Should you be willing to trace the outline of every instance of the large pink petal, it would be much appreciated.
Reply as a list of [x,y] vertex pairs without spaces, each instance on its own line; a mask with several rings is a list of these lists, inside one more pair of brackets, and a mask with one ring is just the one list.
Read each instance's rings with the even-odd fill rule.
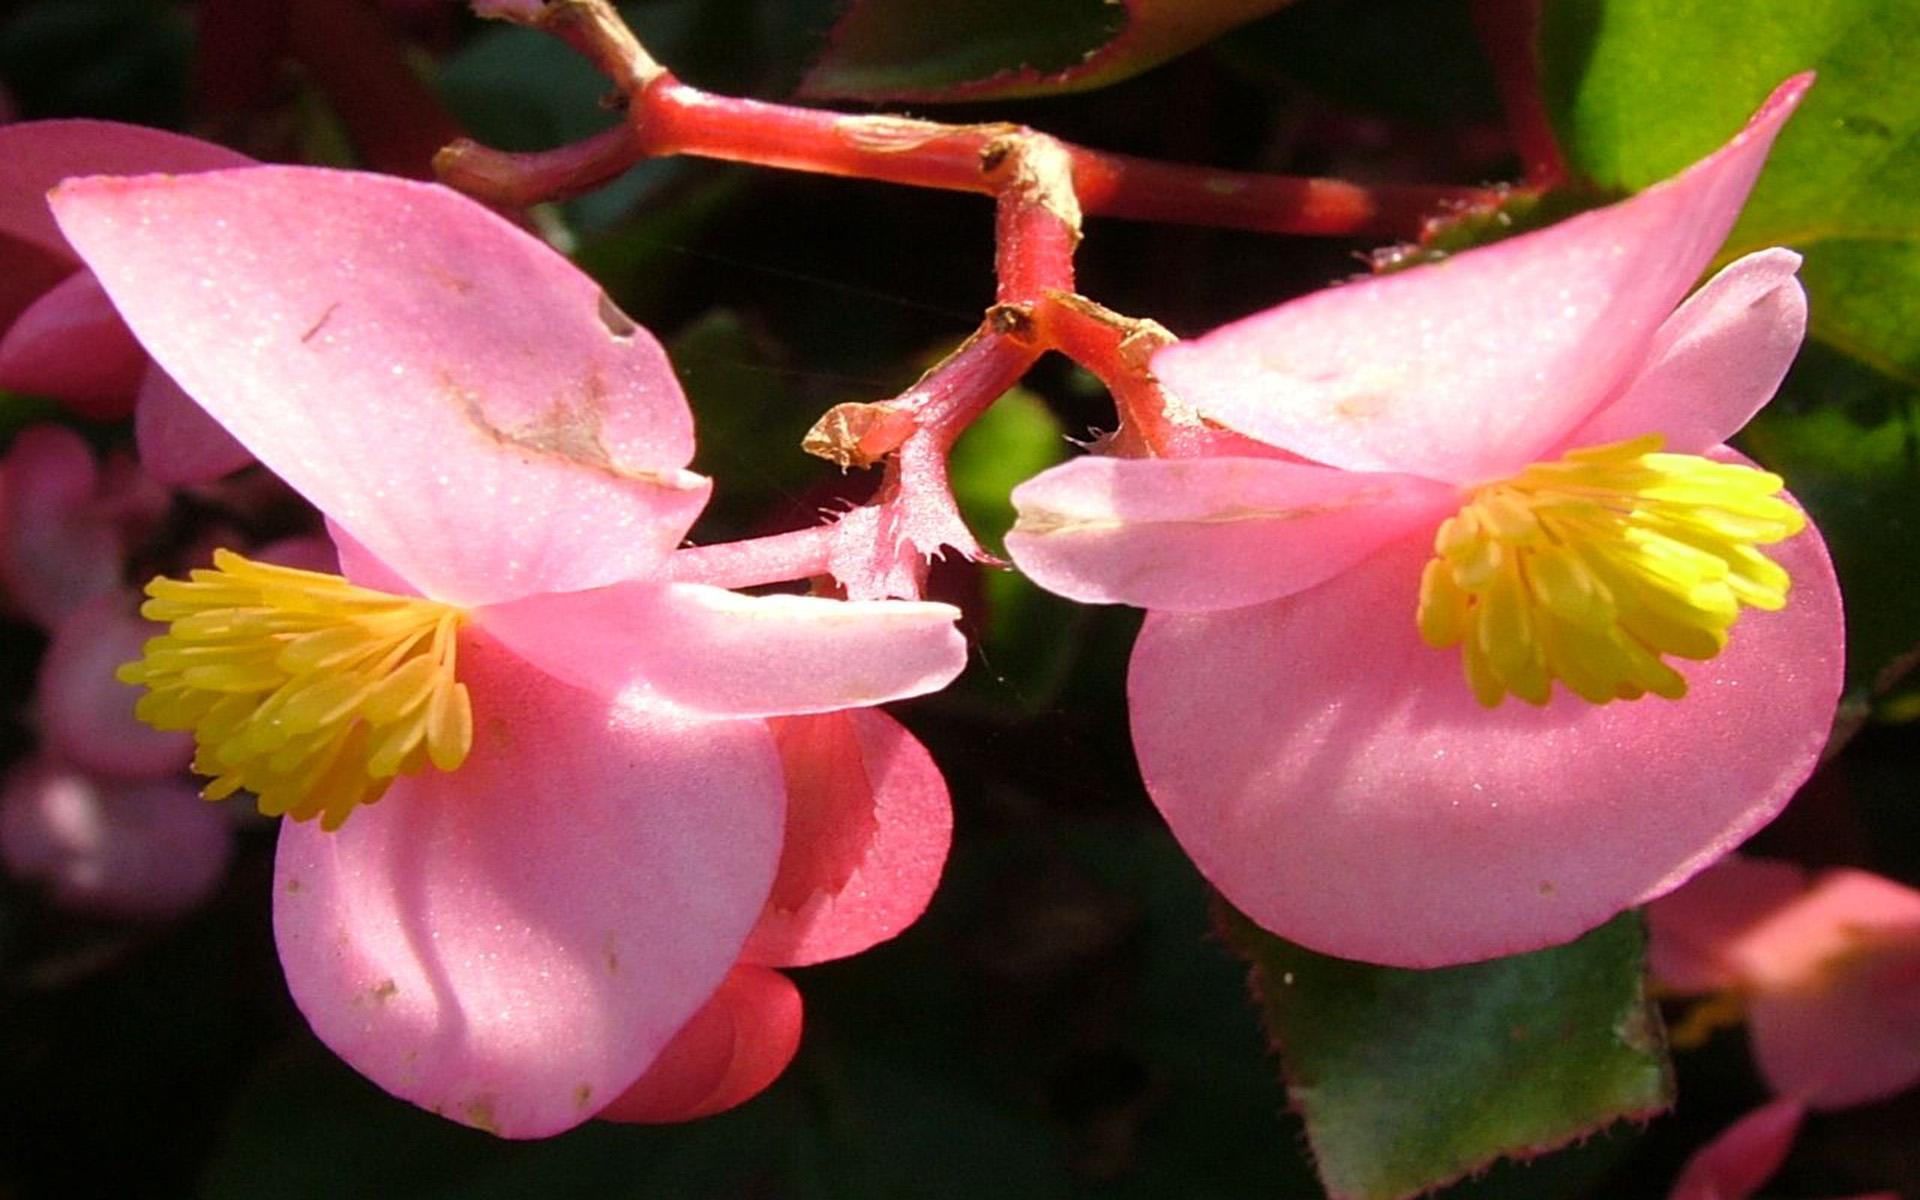
[[131,411],[147,357],[124,324],[91,271],[77,271],[36,299],[0,338],[0,388],[61,399],[82,414],[97,419],[118,419]]
[[1129,681],[1134,741],[1147,787],[1200,871],[1260,925],[1325,953],[1421,968],[1515,953],[1565,941],[1621,910],[1672,889],[1773,818],[1816,763],[1839,695],[1842,650],[1839,596],[1822,546],[1812,530],[1773,549],[1796,582],[1784,611],[1744,613],[1726,651],[1708,663],[1679,665],[1691,684],[1687,698],[1592,706],[1563,692],[1541,710],[1513,700],[1487,711],[1469,693],[1457,652],[1429,649],[1415,631],[1416,590],[1428,539],[1416,537],[1316,589],[1264,605],[1201,615],[1150,614],[1135,649]]
[[1794,1100],[1778,1100],[1742,1117],[1689,1159],[1669,1195],[1669,1200],[1747,1200],[1772,1176],[1786,1159],[1805,1114],[1804,1106]]
[[876,710],[854,710],[773,720],[788,789],[786,833],[779,868],[768,902],[742,953],[742,961],[777,966],[806,965],[854,954],[898,934],[922,914],[939,880],[951,839],[952,814],[945,782],[927,750],[895,720]]
[[1655,432],[1664,433],[1669,451],[1696,454],[1726,441],[1772,398],[1804,339],[1807,299],[1795,275],[1801,260],[1793,251],[1775,248],[1747,255],[1722,269],[1660,326],[1645,366],[1620,397],[1600,410],[1566,440],[1572,446],[1604,444]]
[[641,1079],[596,1115],[602,1119],[626,1123],[655,1123],[687,1121],[719,1113],[745,1102],[766,1088],[784,1071],[798,1049],[803,1025],[803,1005],[797,988],[782,974],[764,967],[741,965],[734,968],[702,1009],[678,1032]]
[[138,615],[138,596],[117,590],[97,597],[57,624],[38,673],[35,706],[47,747],[66,761],[93,773],[124,777],[167,775],[184,771],[193,756],[193,735],[181,730],[158,730],[135,718],[134,709],[143,689],[120,682],[114,673],[121,664],[140,659],[145,642],[156,634],[156,626]]
[[960,612],[945,604],[902,601],[847,601],[796,595],[751,596],[705,585],[636,583],[581,592],[534,596],[481,610],[475,619],[526,659],[562,679],[609,696],[635,687],[684,710],[713,716],[758,717],[827,711],[886,702],[939,690],[965,667],[966,647],[954,624]]
[[254,457],[156,364],[148,363],[135,408],[135,437],[142,466],[154,479],[169,485],[210,482],[252,463]]
[[0,126],[0,232],[73,260],[73,256],[47,208],[47,192],[65,178],[98,174],[142,174],[157,171],[181,174],[249,165],[252,160],[227,148],[161,130],[103,121],[74,119],[40,121]]
[[652,337],[613,310],[594,283],[551,249],[479,205],[447,189],[387,177],[305,168],[264,167],[179,178],[99,179],[65,184],[52,200],[65,232],[102,281],[136,334],[173,378],[254,454],[426,594],[474,605],[540,592],[586,588],[647,574],[676,543],[707,495],[708,482],[683,470],[692,450],[690,415],[664,355]]
[[1807,884],[1807,871],[1794,863],[1731,854],[1696,875],[1685,886],[1654,901],[1647,910],[1649,936],[1648,959],[1650,974],[1663,986],[1679,993],[1700,993],[1741,987],[1744,982],[1738,964],[1729,958],[1741,935],[1801,894]]
[[1059,465],[1018,486],[1011,495],[1020,517],[1007,536],[1008,552],[1022,571],[1046,589],[1086,603],[1119,603],[1170,611],[1209,611],[1265,601],[1305,589],[1346,569],[1417,524],[1434,525],[1460,502],[1453,488],[1408,476],[1354,472],[1264,458],[1125,459],[1090,455]]
[[771,737],[759,722],[692,723],[634,706],[620,707],[547,678],[482,637],[462,641],[461,668],[473,696],[475,739],[472,755],[458,771],[408,777],[333,834],[312,823],[283,825],[275,884],[275,929],[290,989],[318,1035],[348,1062],[389,1091],[448,1117],[511,1137],[547,1135],[585,1120],[633,1083],[724,979],[767,894],[779,852],[784,793]]
[[1232,429],[1323,463],[1359,470],[1404,471],[1461,483],[1501,477],[1536,459],[1564,437],[1638,369],[1661,323],[1694,283],[1729,231],[1775,135],[1812,80],[1799,75],[1776,90],[1742,133],[1686,171],[1623,202],[1432,265],[1322,291],[1162,350],[1152,360],[1154,372],[1188,404]]

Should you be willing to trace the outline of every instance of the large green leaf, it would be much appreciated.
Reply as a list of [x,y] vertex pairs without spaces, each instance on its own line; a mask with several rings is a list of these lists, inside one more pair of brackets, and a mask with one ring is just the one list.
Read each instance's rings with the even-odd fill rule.
[[1420,1194],[1507,1157],[1530,1157],[1584,1137],[1623,1117],[1647,1116],[1671,1103],[1671,1078],[1658,1021],[1643,988],[1644,934],[1637,915],[1624,915],[1566,946],[1483,963],[1426,971],[1386,968],[1323,956],[1273,937],[1223,905],[1223,926],[1232,945],[1252,963],[1255,992],[1284,1063],[1290,1098],[1302,1117],[1324,1183],[1335,1200],[1395,1200]]
[[1850,608],[1850,681],[1865,685],[1897,654],[1920,640],[1920,538],[1901,533],[1908,514],[1920,509],[1920,476],[1914,465],[1912,414],[1920,396],[1920,71],[1920,5],[1898,0],[1548,0],[1541,44],[1548,104],[1572,167],[1607,187],[1637,189],[1665,177],[1718,145],[1782,78],[1812,68],[1819,76],[1802,109],[1787,125],[1723,254],[1723,260],[1769,245],[1788,244],[1804,253],[1812,337],[1838,353],[1813,356],[1794,373],[1791,411],[1765,416],[1749,440],[1750,448],[1801,494],[1830,541]]
[[1287,0],[978,0],[856,0],[830,33],[827,49],[802,87],[811,96],[871,99],[976,100],[1091,90],[1133,76],[1210,40],[1229,29],[1281,7]]

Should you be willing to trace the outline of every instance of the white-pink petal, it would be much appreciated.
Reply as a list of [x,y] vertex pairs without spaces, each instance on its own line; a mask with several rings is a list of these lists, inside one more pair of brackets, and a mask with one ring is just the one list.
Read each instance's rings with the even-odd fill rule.
[[317,1034],[344,1059],[388,1091],[453,1119],[513,1138],[547,1135],[584,1121],[630,1086],[724,980],[768,893],[780,847],[785,793],[771,737],[761,722],[697,722],[593,696],[541,675],[483,637],[462,638],[461,669],[474,699],[473,753],[458,771],[410,776],[335,833],[290,821],[283,824],[275,882],[275,929],[289,988]]
[[1336,574],[1423,522],[1430,528],[1460,502],[1454,488],[1409,476],[1355,472],[1265,458],[1128,459],[1091,455],[1057,466],[1018,486],[1011,495],[1020,517],[1006,539],[1009,554],[1024,573],[1050,591],[1084,602],[1125,604],[1167,611],[1208,611],[1261,602],[1300,591]]
[[1718,659],[1679,667],[1691,683],[1686,698],[1594,706],[1562,693],[1542,710],[1512,700],[1489,712],[1470,695],[1456,650],[1436,651],[1419,640],[1414,621],[1418,576],[1431,548],[1417,536],[1317,588],[1268,604],[1209,614],[1149,614],[1134,652],[1129,684],[1134,742],[1147,787],[1188,854],[1227,898],[1268,930],[1326,953],[1401,966],[1431,967],[1526,951],[1568,940],[1620,911],[1674,888],[1773,818],[1816,763],[1839,694],[1842,655],[1839,596],[1819,538],[1809,531],[1775,549],[1795,581],[1784,611],[1745,613]]
[[633,689],[683,710],[710,716],[759,717],[818,712],[883,703],[939,690],[965,667],[966,646],[955,626],[959,611],[946,604],[904,601],[847,601],[799,595],[750,596],[707,585],[635,583],[581,592],[539,595],[477,611],[476,620],[527,660],[559,678],[609,696]]
[[1603,407],[1565,440],[1570,447],[1603,444],[1657,432],[1665,436],[1668,451],[1697,454],[1728,440],[1773,396],[1803,342],[1807,316],[1805,292],[1795,275],[1802,258],[1790,250],[1774,248],[1747,255],[1719,271],[1661,325],[1644,366],[1619,397]]
[[1640,368],[1658,329],[1719,249],[1778,131],[1812,80],[1801,75],[1781,85],[1740,134],[1686,171],[1619,203],[1425,267],[1327,289],[1159,351],[1151,362],[1156,375],[1188,405],[1231,429],[1322,463],[1355,470],[1402,471],[1456,483],[1508,476],[1562,440]]
[[428,595],[467,605],[600,585],[649,573],[680,538],[707,496],[708,482],[684,470],[693,450],[690,415],[660,346],[612,307],[594,283],[548,247],[481,206],[445,188],[386,177],[310,168],[258,167],[175,178],[95,179],[64,184],[52,200],[65,234],[97,274],[139,339],[181,386],[257,457]]
[[786,830],[779,869],[767,904],[742,953],[743,961],[774,966],[808,965],[857,953],[901,932],[922,914],[940,878],[951,838],[952,813],[945,781],[924,746],[892,718],[877,710],[858,709],[772,720],[789,791]]

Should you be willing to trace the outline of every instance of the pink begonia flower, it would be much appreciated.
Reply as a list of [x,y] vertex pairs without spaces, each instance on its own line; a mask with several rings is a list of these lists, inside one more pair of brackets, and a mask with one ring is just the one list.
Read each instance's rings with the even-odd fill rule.
[[[1742,1117],[1689,1159],[1669,1195],[1669,1200],[1744,1200],[1755,1195],[1785,1160],[1805,1114],[1805,1106],[1795,1100],[1777,1100]],[[1900,1200],[1893,1191],[1856,1196],[1851,1200]]]
[[0,127],[0,265],[0,388],[59,399],[84,416],[111,419],[133,412],[140,456],[149,473],[166,484],[214,479],[252,461],[238,443],[186,396],[165,372],[155,368],[61,235],[46,205],[47,191],[67,176],[165,171],[183,173],[248,165],[252,160],[223,147],[155,129],[93,120],[50,120]]
[[222,814],[199,799],[184,778],[116,779],[92,775],[43,755],[14,766],[0,787],[0,860],[14,877],[46,889],[52,902],[75,911],[106,917],[162,919],[178,915],[205,900],[221,882],[232,853],[233,830]]
[[[938,689],[963,667],[964,649],[948,605],[745,595],[665,579],[663,565],[706,499],[709,482],[685,469],[693,450],[690,414],[661,348],[560,255],[476,204],[439,186],[312,168],[263,167],[188,176],[70,181],[52,197],[62,228],[153,357],[249,450],[328,516],[347,581],[223,556],[192,583],[154,581],[147,615],[174,623],[133,669],[160,723],[194,723],[212,795],[246,784],[267,811],[321,819],[283,822],[275,880],[275,930],[291,993],[323,1041],[387,1090],[467,1124],[518,1138],[565,1130],[628,1093],[737,966],[779,876],[788,835],[800,860],[838,871],[791,884],[794,895],[832,894],[805,939],[772,917],[782,961],[806,961],[811,942],[846,953],[897,927],[888,890],[927,891],[945,848],[944,824],[814,854],[790,823],[780,748],[766,718],[860,707]],[[862,869],[862,853],[900,864],[900,876]],[[880,733],[881,749],[911,759],[905,736]],[[918,837],[940,851],[901,854],[888,846]],[[875,815],[895,802],[875,784]]]
[[101,464],[81,436],[61,426],[37,425],[19,433],[0,460],[0,586],[14,610],[50,631],[91,601],[120,590],[128,553],[165,515],[170,499],[166,491],[124,456],[114,455]]
[[1009,548],[1017,564],[1043,586],[1080,601],[1129,603],[1149,610],[1131,660],[1129,695],[1134,744],[1148,791],[1207,879],[1259,925],[1321,952],[1396,965],[1431,968],[1563,943],[1621,910],[1667,892],[1775,816],[1816,762],[1839,692],[1842,650],[1838,595],[1821,539],[1811,529],[1757,552],[1804,524],[1770,476],[1709,461],[1741,461],[1721,444],[1772,395],[1803,337],[1804,301],[1788,250],[1743,257],[1680,303],[1722,243],[1776,134],[1811,80],[1785,83],[1729,144],[1673,178],[1622,202],[1428,266],[1325,290],[1156,353],[1151,368],[1179,402],[1265,451],[1169,459],[1078,458],[1021,485]]
[[1729,856],[1681,889],[1649,905],[1649,966],[1657,982],[1677,994],[1715,994],[1744,1012],[1757,1065],[1773,1091],[1816,1108],[1837,1108],[1887,1098],[1920,1083],[1920,892],[1871,873],[1850,869],[1829,870],[1810,880],[1803,869],[1788,863]]

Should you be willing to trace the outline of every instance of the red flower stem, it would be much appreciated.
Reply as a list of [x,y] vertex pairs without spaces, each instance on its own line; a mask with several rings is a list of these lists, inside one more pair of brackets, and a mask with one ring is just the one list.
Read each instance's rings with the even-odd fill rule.
[[1174,417],[1177,410],[1147,365],[1152,352],[1177,339],[1156,322],[1125,318],[1077,295],[1053,293],[1035,314],[1039,337],[1096,376],[1108,388],[1121,424],[1106,449],[1117,455],[1135,457],[1164,455],[1172,452],[1179,433]]
[[1472,12],[1479,35],[1490,58],[1510,138],[1523,163],[1527,184],[1538,189],[1554,186],[1566,178],[1568,170],[1545,106],[1537,44],[1540,22],[1539,0],[1473,0]]
[[623,124],[570,145],[543,152],[513,153],[496,150],[463,138],[444,146],[434,158],[434,170],[442,181],[488,203],[504,208],[523,209],[537,203],[570,198],[607,183],[642,159],[631,129]]
[[833,530],[826,524],[760,538],[677,549],[667,561],[667,575],[676,582],[700,583],[727,588],[748,587],[827,574],[828,556]]

